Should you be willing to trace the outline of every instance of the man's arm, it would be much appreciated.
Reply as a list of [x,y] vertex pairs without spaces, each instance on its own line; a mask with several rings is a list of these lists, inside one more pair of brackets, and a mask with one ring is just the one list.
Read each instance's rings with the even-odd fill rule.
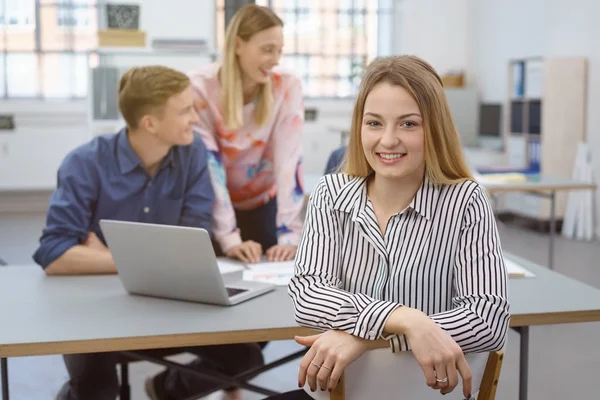
[[109,274],[116,273],[116,268],[110,251],[94,233],[90,233],[86,241],[82,244],[71,247],[45,269],[46,275],[56,275]]
[[97,198],[98,186],[98,178],[93,168],[93,160],[79,148],[65,158],[58,171],[57,188],[50,201],[46,224],[40,241],[40,245],[32,258],[44,269],[47,275],[116,273],[116,269],[110,253],[106,247],[102,248],[97,243],[103,244],[98,238],[92,239],[89,233],[92,216],[92,208]]
[[70,248],[57,259],[45,268],[46,275],[81,275],[104,274],[115,274],[116,270],[111,253],[108,251],[102,251],[81,245],[77,245]]

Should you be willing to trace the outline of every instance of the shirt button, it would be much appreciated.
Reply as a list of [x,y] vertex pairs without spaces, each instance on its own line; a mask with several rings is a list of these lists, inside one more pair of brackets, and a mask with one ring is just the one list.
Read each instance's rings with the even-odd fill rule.
[[143,213],[147,213],[151,210],[150,209],[149,207],[144,207],[143,211],[145,212]]

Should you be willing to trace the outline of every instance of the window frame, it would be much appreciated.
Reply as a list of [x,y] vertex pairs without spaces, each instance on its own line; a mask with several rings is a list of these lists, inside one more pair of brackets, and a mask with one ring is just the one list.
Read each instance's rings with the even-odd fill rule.
[[[378,0],[374,6],[373,0],[346,0],[338,1],[336,5],[308,5],[298,0],[255,0],[254,3],[272,8],[283,19],[286,26],[290,23],[284,19],[289,15],[303,15],[308,13],[309,17],[315,13],[321,18],[335,18],[338,24],[343,20],[348,20],[349,29],[344,29],[341,33],[350,50],[346,52],[338,50],[333,54],[323,51],[323,45],[320,52],[310,51],[299,51],[298,42],[302,34],[296,30],[289,34],[292,38],[294,51],[284,52],[281,64],[286,64],[286,58],[306,59],[302,62],[298,61],[291,63],[290,68],[296,71],[305,69],[299,64],[308,64],[307,73],[298,75],[305,86],[305,98],[313,100],[351,99],[356,96],[362,74],[369,62],[376,57],[390,54],[394,46],[393,27],[388,22],[394,18],[396,5],[394,0]],[[310,65],[314,66],[315,61],[320,64],[329,58],[333,59],[336,65],[348,58],[350,63],[348,74],[325,73],[317,74],[310,71]],[[231,7],[236,4],[236,0],[221,0],[215,3],[215,9],[217,22],[215,26],[215,42],[219,48],[222,44],[224,33],[219,30],[219,26],[225,26],[224,21],[225,8]],[[320,87],[324,85],[333,85],[335,94],[326,94],[318,89],[313,90],[306,87]],[[357,32],[354,27],[357,16],[363,21],[360,25],[362,32]],[[376,32],[377,36],[375,43],[368,38],[371,32]],[[337,37],[334,47],[338,47],[342,41]],[[357,52],[357,40],[364,47]],[[385,30],[380,27],[382,22],[387,25]],[[316,30],[322,29],[313,21]],[[292,25],[291,29],[298,29]],[[387,30],[389,34],[383,34]]]
[[[82,3],[75,0],[56,0],[52,1],[30,0],[33,4],[33,20],[31,24],[21,27],[17,27],[4,24],[0,24],[1,40],[5,40],[0,51],[0,85],[0,100],[64,100],[85,100],[89,94],[86,89],[85,95],[78,90],[73,83],[69,83],[68,95],[55,96],[50,93],[48,87],[44,84],[45,66],[45,57],[52,55],[65,55],[72,56],[69,62],[74,72],[80,62],[77,57],[89,58],[90,53],[97,50],[96,45],[83,49],[78,49],[74,41],[65,44],[64,48],[58,49],[48,49],[41,39],[42,25],[40,18],[43,9],[56,9],[55,29],[67,35],[77,36],[87,29],[92,28],[95,32],[101,24],[101,9],[107,3],[103,0],[90,0]],[[35,95],[14,95],[10,93],[8,60],[12,56],[21,54],[32,55],[35,59],[36,88]],[[89,24],[81,26],[77,24],[71,26],[60,24],[60,10],[65,11],[73,16],[78,9],[89,11],[96,8],[96,18],[90,18]],[[7,36],[15,33],[15,27],[17,32],[32,32],[33,38],[33,49],[9,49],[7,45]],[[8,14],[7,3],[3,2],[4,9],[0,11],[2,15]]]

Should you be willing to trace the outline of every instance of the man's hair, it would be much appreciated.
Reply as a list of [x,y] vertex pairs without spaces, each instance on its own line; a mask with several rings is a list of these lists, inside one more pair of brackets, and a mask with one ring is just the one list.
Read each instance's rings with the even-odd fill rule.
[[190,80],[188,76],[181,72],[164,66],[144,66],[142,67],[135,67],[130,69],[124,73],[119,82],[118,101],[120,111],[128,126],[133,129],[137,128],[138,123],[143,116],[150,113],[160,114],[164,105],[166,104],[169,98],[182,92],[190,85]]

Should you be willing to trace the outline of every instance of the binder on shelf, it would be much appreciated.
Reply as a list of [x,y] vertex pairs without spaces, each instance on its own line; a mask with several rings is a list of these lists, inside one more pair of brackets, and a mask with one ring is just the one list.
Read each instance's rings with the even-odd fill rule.
[[529,167],[529,171],[539,173],[541,165],[541,143],[539,139],[530,139],[528,143]]
[[518,61],[513,64],[513,98],[521,98],[524,96],[525,86],[525,61]]

